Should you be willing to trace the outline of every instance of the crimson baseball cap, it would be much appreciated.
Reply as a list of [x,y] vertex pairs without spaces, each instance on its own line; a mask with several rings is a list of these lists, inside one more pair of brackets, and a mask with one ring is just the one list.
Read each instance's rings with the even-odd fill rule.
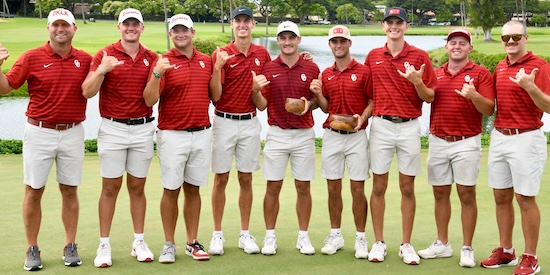
[[454,37],[459,36],[466,38],[469,42],[471,45],[471,34],[465,29],[459,28],[450,32],[447,37],[447,41]]
[[384,16],[383,21],[386,21],[387,18],[392,17],[396,17],[406,22],[408,22],[408,18],[407,11],[404,9],[400,7],[394,7],[387,9]]
[[235,18],[237,16],[242,14],[246,15],[251,18],[253,18],[252,11],[251,9],[245,6],[241,6],[234,9],[231,14],[231,19]]

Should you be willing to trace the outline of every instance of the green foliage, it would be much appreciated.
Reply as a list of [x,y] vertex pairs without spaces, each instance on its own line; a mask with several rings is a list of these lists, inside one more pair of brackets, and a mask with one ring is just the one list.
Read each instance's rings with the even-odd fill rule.
[[26,81],[20,88],[13,91],[6,95],[0,96],[0,98],[3,97],[28,97],[28,85]]
[[212,55],[212,54],[216,49],[217,46],[226,45],[225,41],[221,41],[213,39],[200,39],[196,38],[193,40],[193,44],[199,51],[208,55]]
[[0,155],[7,154],[21,154],[22,152],[22,141],[20,140],[6,140],[0,139]]
[[355,7],[351,4],[345,4],[337,7],[336,12],[336,18],[348,24],[350,23],[350,20],[352,20],[359,16],[362,17],[362,13]]
[[84,142],[85,148],[85,152],[88,153],[96,153],[97,151],[97,139],[92,139],[90,140],[85,140]]
[[547,22],[546,16],[542,14],[535,14],[537,15],[533,15],[530,21],[530,23],[535,24],[535,26],[546,26]]
[[[474,49],[469,55],[469,59],[475,63],[486,67],[489,71],[493,72],[496,66],[500,61],[504,59],[506,55],[505,53],[491,54],[489,55],[480,53]],[[434,67],[441,67],[444,63],[448,61],[448,54],[444,51],[434,51],[429,53],[430,57],[432,60]]]

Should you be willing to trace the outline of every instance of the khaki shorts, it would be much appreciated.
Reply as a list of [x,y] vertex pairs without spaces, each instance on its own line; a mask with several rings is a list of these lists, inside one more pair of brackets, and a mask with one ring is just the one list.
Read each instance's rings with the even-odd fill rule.
[[263,152],[263,158],[264,162],[263,169],[263,175],[264,179],[274,181],[282,180],[285,178],[287,165],[290,158],[292,173],[292,177],[297,180],[304,181],[312,181],[315,177],[315,133],[312,128],[304,129],[282,129],[277,126],[270,126],[266,138],[265,146]]
[[248,120],[235,120],[228,118],[223,118],[215,115],[213,118],[212,143],[212,165],[211,163],[212,172],[220,174],[229,172],[233,165],[233,155],[235,155],[236,161],[236,169],[241,172],[249,173],[254,172],[260,169],[259,161],[260,153],[260,139],[261,125],[256,116]]
[[539,129],[516,135],[504,135],[496,130],[492,130],[488,161],[488,179],[489,187],[496,189],[500,189],[513,188],[515,193],[527,196],[536,196],[539,192],[541,180],[547,158],[547,141],[543,131]]
[[323,139],[322,158],[321,173],[322,177],[330,180],[341,179],[344,177],[344,173],[345,165],[347,165],[349,177],[353,181],[364,181],[370,178],[369,169],[368,143],[366,131],[362,129],[356,133],[348,134],[341,134],[325,128]]
[[52,129],[43,128],[26,123],[25,127],[23,143],[24,183],[35,189],[39,189],[45,186],[51,169],[54,162],[56,163],[56,180],[60,183],[69,186],[80,186],[82,179],[82,169],[84,157],[84,129],[81,123],[69,129],[60,131]]
[[97,143],[101,169],[101,176],[105,178],[117,178],[123,176],[124,171],[133,176],[139,178],[143,178],[147,177],[151,161],[154,154],[153,141],[155,126],[152,122],[138,125],[128,125],[103,118],[98,133],[98,138]]
[[395,152],[397,156],[398,165],[398,169],[402,174],[410,176],[416,176],[421,174],[420,147],[420,127],[418,119],[400,123],[396,123],[374,116],[372,122],[369,139],[370,163],[372,172],[379,175],[384,174],[389,172],[392,160]]
[[480,167],[481,153],[481,135],[477,135],[463,140],[449,142],[430,134],[429,139],[429,149],[427,162],[428,180],[429,184],[435,186],[442,186],[451,185],[455,183],[466,186],[472,186],[476,185],[477,180]]
[[171,190],[175,190],[181,187],[184,182],[195,186],[202,187],[207,186],[211,152],[211,139],[212,133],[211,129],[204,130],[193,132],[169,130],[159,130],[157,133],[157,154],[159,159],[161,170],[162,187]]

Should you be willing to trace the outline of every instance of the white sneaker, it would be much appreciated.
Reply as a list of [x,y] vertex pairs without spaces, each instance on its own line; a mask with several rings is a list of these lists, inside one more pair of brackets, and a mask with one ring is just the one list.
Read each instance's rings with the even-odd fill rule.
[[450,257],[453,255],[453,251],[451,247],[450,243],[444,244],[439,240],[435,240],[427,249],[421,250],[418,251],[418,255],[423,258],[426,259],[439,258]]
[[272,255],[276,254],[277,245],[276,244],[276,237],[275,235],[271,235],[267,236],[266,234],[266,236],[264,239],[263,248],[262,246],[261,252],[262,254],[267,255]]
[[208,253],[210,255],[220,255],[220,256],[224,254],[224,250],[223,245],[225,240],[224,239],[222,235],[218,233],[214,234],[213,235],[209,246]]
[[239,239],[239,248],[243,249],[247,254],[256,254],[260,252],[260,250],[256,243],[256,241],[254,237],[249,234],[245,234],[247,235],[241,235]]
[[94,266],[100,268],[109,267],[112,265],[111,252],[111,248],[109,245],[105,244],[100,244],[97,250],[95,259],[94,260]]
[[416,252],[415,253],[414,247],[410,244],[411,243],[401,244],[400,249],[398,255],[402,258],[404,263],[411,265],[417,265],[420,263],[420,259]]
[[368,252],[368,245],[367,240],[363,237],[356,237],[355,246],[355,257],[358,259],[367,259],[369,253]]
[[144,240],[140,240],[138,241],[134,241],[132,246],[131,255],[132,256],[136,257],[137,261],[142,262],[150,262],[154,260],[154,256],[150,249],[148,247]]
[[468,267],[472,268],[476,266],[475,258],[473,249],[470,247],[466,247],[466,246],[461,249],[461,255],[459,265],[462,267]]
[[300,250],[300,253],[307,255],[314,255],[315,253],[315,249],[312,245],[308,235],[304,235],[300,236],[299,234],[296,246],[296,248]]
[[384,242],[380,241],[376,241],[372,246],[370,253],[368,253],[368,260],[372,262],[383,262],[386,255],[387,254],[386,249],[386,245]]
[[158,259],[160,263],[173,263],[175,262],[176,254],[176,246],[170,241],[169,241],[164,244],[162,251],[161,251]]
[[325,244],[321,251],[322,254],[331,255],[335,254],[338,250],[344,246],[344,240],[341,234],[329,234],[324,241]]

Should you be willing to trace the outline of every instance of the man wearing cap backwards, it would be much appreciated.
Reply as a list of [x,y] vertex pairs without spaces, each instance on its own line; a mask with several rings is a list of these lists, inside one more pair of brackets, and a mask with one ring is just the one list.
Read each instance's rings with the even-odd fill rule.
[[211,82],[211,97],[216,107],[213,125],[212,138],[212,170],[215,174],[211,200],[214,224],[214,230],[208,251],[210,255],[223,255],[224,251],[223,246],[224,241],[222,229],[222,221],[225,204],[225,191],[233,161],[234,154],[240,187],[239,203],[241,222],[241,230],[238,246],[249,254],[261,252],[249,230],[249,226],[253,195],[252,190],[252,172],[259,170],[260,140],[261,125],[256,116],[256,108],[251,98],[252,94],[251,88],[252,78],[250,71],[254,71],[259,74],[265,63],[271,60],[269,53],[263,46],[252,44],[252,29],[257,25],[252,16],[252,11],[247,7],[237,7],[231,14],[231,26],[235,34],[235,40],[229,44],[216,50],[212,55],[213,65],[213,72]]
[[175,263],[176,251],[176,244],[174,236],[178,215],[178,199],[181,188],[185,197],[183,210],[187,237],[187,243],[185,253],[197,260],[208,260],[209,256],[197,240],[201,203],[199,188],[207,185],[211,153],[211,126],[208,112],[210,101],[209,86],[212,70],[211,56],[199,52],[192,44],[195,32],[191,18],[185,14],[177,14],[171,17],[169,25],[169,34],[175,47],[159,58],[153,69],[163,77],[150,76],[148,84],[144,92],[145,103],[149,106],[153,106],[159,99],[159,120],[157,136],[157,153],[159,157],[161,168],[162,185],[164,189],[160,209],[166,241],[159,256],[159,263]]
[[402,234],[402,242],[398,254],[406,264],[419,264],[420,260],[413,247],[410,243],[414,221],[416,205],[414,190],[414,182],[415,176],[421,174],[420,151],[420,126],[417,119],[421,114],[423,102],[431,102],[434,97],[433,88],[436,82],[435,74],[429,57],[426,52],[408,44],[404,38],[404,33],[408,30],[409,24],[406,10],[397,7],[387,9],[382,23],[382,27],[386,34],[387,42],[384,46],[370,51],[365,61],[372,74],[374,108],[370,136],[370,162],[373,175],[373,187],[370,200],[375,242],[368,257],[369,261],[378,262],[383,261],[386,254],[386,247],[383,234],[385,206],[385,195],[388,185],[389,168],[395,151],[397,155],[399,174],[399,186],[401,193]]
[[453,253],[448,237],[448,227],[451,214],[451,207],[450,196],[453,182],[455,182],[462,209],[461,213],[463,240],[463,245],[460,251],[460,260],[459,265],[465,267],[472,267],[476,266],[472,244],[477,218],[476,191],[475,187],[479,171],[481,155],[481,139],[483,115],[489,116],[493,114],[495,93],[492,75],[487,69],[470,61],[467,57],[473,48],[470,33],[464,29],[455,29],[448,34],[445,48],[449,57],[449,61],[435,71],[438,81],[434,89],[435,93],[434,100],[431,104],[430,123],[429,150],[427,163],[428,177],[428,182],[433,188],[433,194],[435,199],[434,212],[437,229],[437,239],[426,249],[418,251],[420,257],[428,259],[432,258],[451,257]]
[[[349,29],[341,24],[330,29],[328,35],[328,44],[335,58],[334,65],[325,69],[320,79],[312,80],[311,89],[315,94],[320,108],[329,115],[323,126],[325,130],[323,137],[322,162],[321,173],[323,177],[327,179],[328,196],[328,204],[331,227],[331,232],[325,240],[325,245],[321,250],[322,254],[332,255],[345,245],[341,230],[341,217],[343,206],[341,191],[345,165],[347,163],[353,202],[352,208],[356,230],[355,247],[355,258],[366,259],[368,255],[368,248],[365,233],[368,206],[364,190],[364,181],[370,178],[368,171],[369,164],[368,155],[368,142],[365,130],[372,112],[373,102],[368,96],[372,96],[372,83],[368,68],[351,57],[350,50],[352,43]],[[352,115],[358,124],[353,131],[330,129],[330,116],[334,114]]]
[[[86,100],[82,95],[81,85],[87,75],[91,61],[91,55],[72,47],[72,40],[77,29],[74,17],[70,11],[59,8],[49,12],[47,27],[50,39],[46,44],[23,53],[5,76],[0,68],[0,94],[4,95],[20,87],[27,81],[30,98],[26,114],[28,118],[24,134],[23,149],[25,193],[23,203],[23,218],[28,246],[24,269],[31,271],[39,270],[43,268],[38,242],[38,236],[42,215],[41,200],[52,164],[56,161],[57,179],[62,197],[62,216],[66,237],[63,258],[66,266],[79,266],[82,262],[77,251],[76,236],[79,213],[79,205],[77,189],[82,180],[82,168],[84,157],[84,130],[81,122],[85,120]],[[0,43],[0,66],[9,56],[8,51]]]
[[[263,112],[267,106],[269,128],[263,153],[264,164],[263,175],[267,182],[267,186],[263,204],[266,229],[266,234],[261,252],[266,255],[276,254],[276,244],[275,227],[279,209],[279,197],[286,171],[287,162],[290,160],[294,180],[297,193],[296,210],[298,218],[299,230],[296,247],[303,254],[312,255],[316,252],[308,236],[308,228],[311,214],[312,204],[310,189],[310,182],[315,176],[315,134],[312,128],[314,123],[311,111],[316,105],[313,95],[309,88],[312,80],[317,78],[320,72],[318,67],[315,63],[302,59],[298,50],[301,39],[298,26],[289,20],[279,24],[277,31],[277,42],[281,52],[276,59],[266,64],[258,76],[253,70],[252,99],[256,107]],[[285,110],[285,102],[287,98],[291,98],[304,100],[304,109],[300,112],[292,112]]]
[[543,112],[550,113],[550,66],[545,60],[526,50],[528,38],[526,27],[520,21],[508,21],[502,28],[502,45],[507,55],[495,68],[494,75],[497,109],[494,129],[491,134],[488,162],[489,185],[493,190],[496,207],[496,214],[499,232],[499,246],[493,250],[492,256],[480,262],[482,266],[488,268],[517,265],[517,260],[512,241],[514,222],[514,211],[513,202],[514,196],[519,206],[525,246],[521,262],[514,270],[514,274],[534,274],[540,272],[540,267],[536,253],[540,227],[540,213],[536,200],[540,187],[540,183],[547,157],[546,137],[540,127],[544,124],[541,120]]
[[127,189],[129,194],[134,233],[131,255],[141,262],[153,261],[154,257],[144,240],[144,224],[146,208],[146,198],[144,192],[145,183],[153,153],[153,135],[155,128],[151,121],[152,108],[146,104],[143,94],[149,76],[160,77],[159,73],[150,69],[157,57],[154,52],[143,47],[138,40],[144,29],[142,16],[139,10],[129,8],[121,11],[118,20],[118,29],[121,34],[120,40],[99,50],[94,57],[88,76],[82,85],[84,97],[91,98],[101,90],[99,104],[102,120],[98,135],[98,151],[101,165],[102,187],[99,204],[100,243],[94,263],[95,267],[108,267],[112,265],[109,235],[116,204],[116,200],[121,187],[123,174],[127,171]]

